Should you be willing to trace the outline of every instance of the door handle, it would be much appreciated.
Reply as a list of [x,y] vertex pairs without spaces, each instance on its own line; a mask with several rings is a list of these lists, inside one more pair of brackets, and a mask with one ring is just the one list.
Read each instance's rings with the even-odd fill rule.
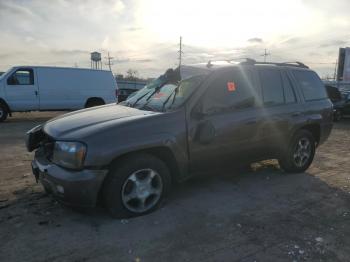
[[38,96],[38,92],[39,91],[35,90],[35,95]]

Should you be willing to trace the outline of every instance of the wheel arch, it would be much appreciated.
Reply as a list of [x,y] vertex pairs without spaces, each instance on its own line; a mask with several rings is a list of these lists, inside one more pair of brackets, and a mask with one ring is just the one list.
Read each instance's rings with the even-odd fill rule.
[[[126,152],[116,157],[112,160],[108,166],[108,169],[112,168],[112,167],[117,165],[127,158],[131,157],[138,154],[148,154],[156,157],[163,161],[168,168],[171,176],[171,181],[176,183],[181,181],[181,173],[182,171],[180,165],[177,160],[173,151],[169,147],[163,146],[156,146],[148,148],[142,149]],[[98,197],[97,201],[98,205],[102,205],[103,201],[102,200],[104,184],[107,178],[108,174],[107,174],[102,183],[99,190]]]
[[121,162],[127,157],[138,154],[149,154],[158,158],[164,162],[167,166],[171,175],[173,181],[176,181],[179,175],[180,171],[179,163],[178,162],[174,154],[170,148],[165,146],[156,146],[154,147],[146,148],[128,152],[122,154],[113,159],[110,164],[109,167],[116,165]]
[[89,97],[86,101],[84,106],[86,109],[89,105],[90,104],[96,102],[102,102],[102,104],[105,104],[105,102],[103,98],[101,97]]
[[9,106],[6,101],[2,98],[0,96],[0,104],[2,104],[6,107],[6,111],[7,110],[9,115],[12,116],[12,112]]
[[303,126],[299,129],[297,130],[306,130],[310,132],[313,136],[315,139],[317,146],[320,142],[321,134],[321,128],[320,124],[316,123],[311,123],[313,124],[308,124]]

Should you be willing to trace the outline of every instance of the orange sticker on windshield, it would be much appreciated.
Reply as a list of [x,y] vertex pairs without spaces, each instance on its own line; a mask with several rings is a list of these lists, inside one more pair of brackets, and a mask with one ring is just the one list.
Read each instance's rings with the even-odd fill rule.
[[232,92],[236,90],[236,87],[234,82],[227,82],[227,90],[230,92]]
[[155,93],[154,99],[159,99],[164,96],[165,96],[165,94],[161,92],[160,92],[156,94]]

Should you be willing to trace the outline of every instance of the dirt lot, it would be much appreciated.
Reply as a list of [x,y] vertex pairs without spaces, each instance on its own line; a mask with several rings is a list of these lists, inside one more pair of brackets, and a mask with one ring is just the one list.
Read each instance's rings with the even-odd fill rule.
[[58,113],[19,113],[0,126],[0,261],[258,261],[350,261],[350,118],[336,125],[328,142],[319,148],[314,163],[307,173],[290,175],[284,174],[271,162],[255,165],[253,171],[227,174],[215,173],[195,178],[183,184],[176,186],[164,207],[150,215],[128,220],[113,220],[102,210],[96,210],[87,214],[80,213],[62,206],[45,194],[40,186],[35,183],[30,167],[31,154],[26,152],[23,140],[25,131]]

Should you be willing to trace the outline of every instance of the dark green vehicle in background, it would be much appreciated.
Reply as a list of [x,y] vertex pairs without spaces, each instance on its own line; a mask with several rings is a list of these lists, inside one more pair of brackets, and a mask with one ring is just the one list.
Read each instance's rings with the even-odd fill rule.
[[91,207],[101,203],[114,217],[128,217],[146,214],[158,208],[174,182],[184,181],[193,175],[238,163],[249,163],[261,160],[275,158],[279,161],[281,168],[287,172],[296,173],[305,171],[312,163],[316,148],[328,138],[332,128],[332,104],[328,97],[324,86],[317,74],[300,63],[260,63],[250,59],[241,63],[220,62],[181,67],[174,70],[170,69],[163,75],[146,86],[121,104],[112,104],[65,114],[29,131],[26,142],[29,151],[35,150],[35,157],[32,163],[33,173],[46,189],[64,203],[75,206]]

